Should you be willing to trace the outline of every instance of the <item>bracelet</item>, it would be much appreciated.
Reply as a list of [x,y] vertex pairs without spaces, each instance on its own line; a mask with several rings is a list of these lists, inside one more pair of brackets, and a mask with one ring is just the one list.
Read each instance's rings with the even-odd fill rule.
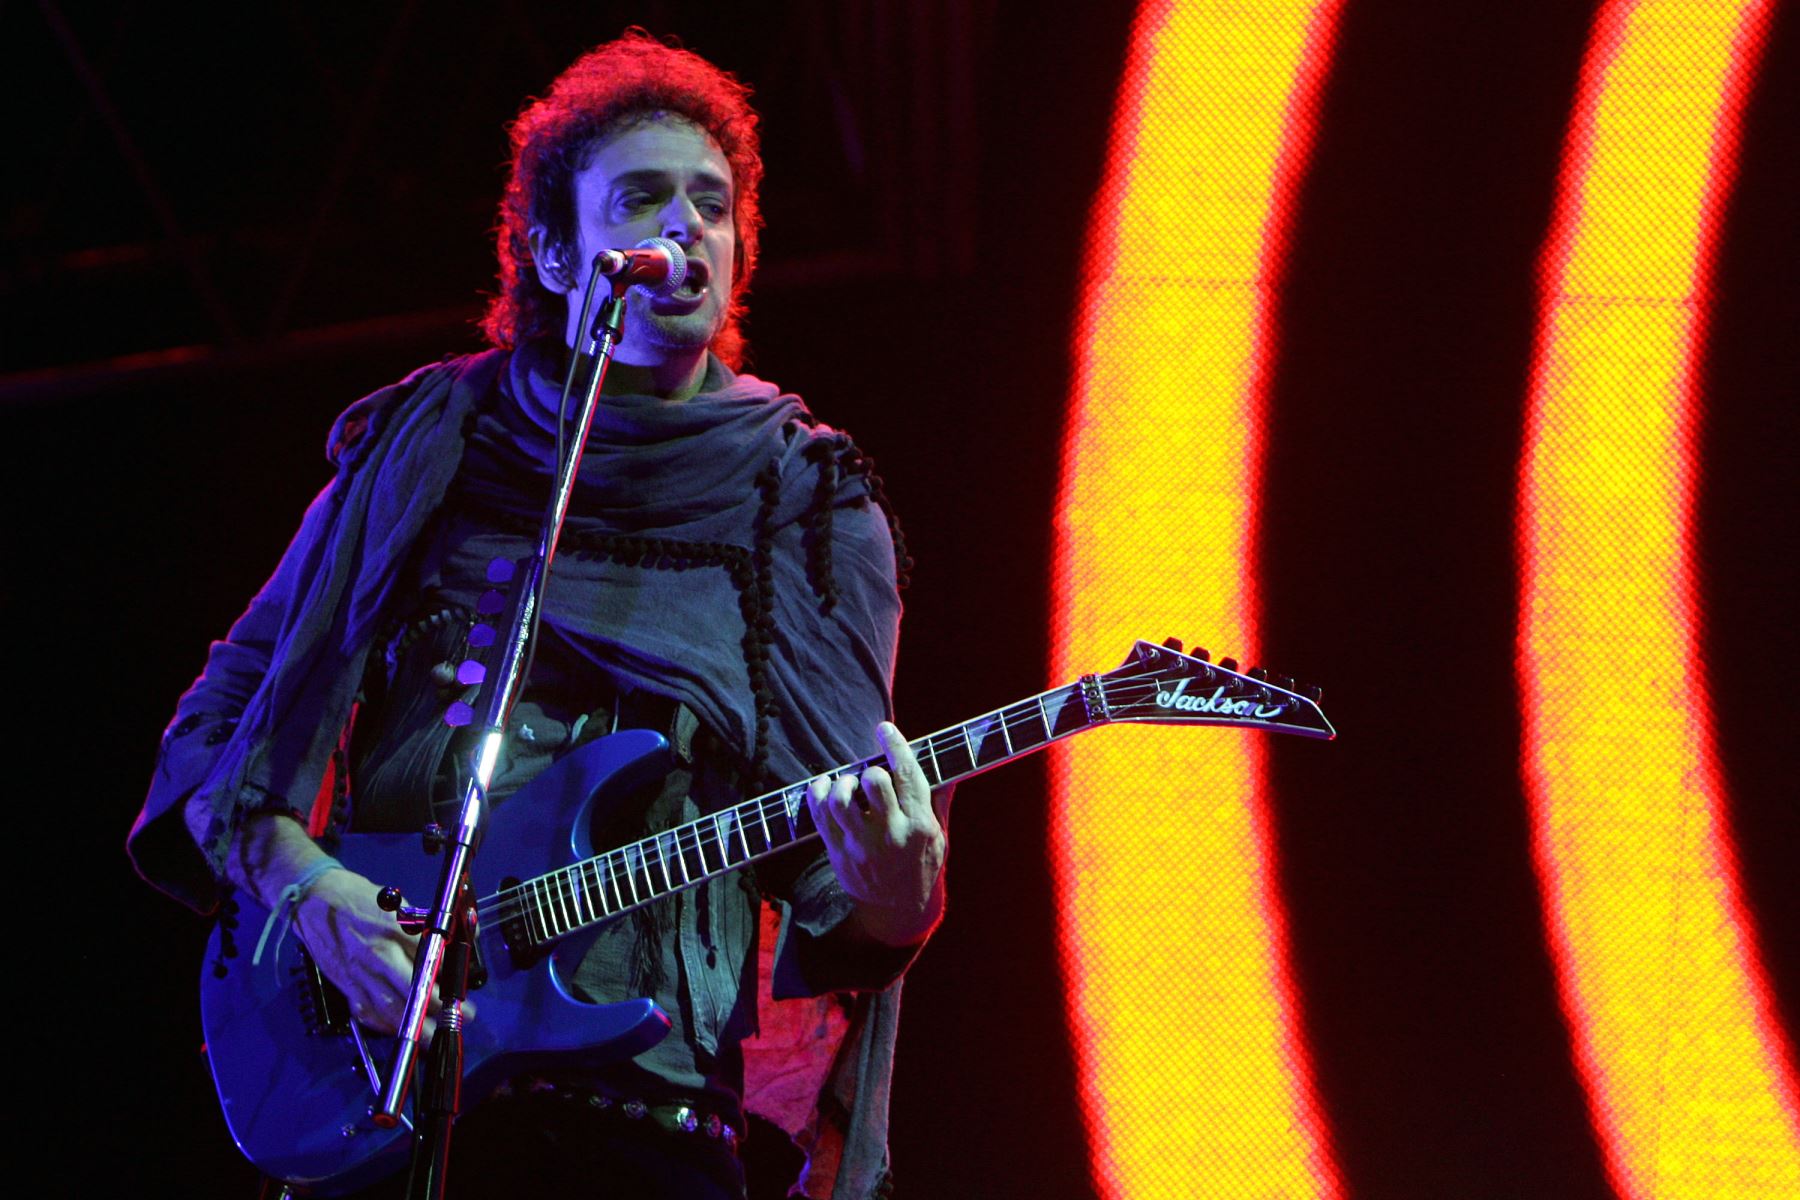
[[278,955],[281,945],[296,919],[298,906],[319,878],[333,869],[345,869],[342,863],[329,855],[314,862],[283,890],[266,920],[252,957],[252,966],[259,965],[270,934],[279,921],[281,930],[271,954]]
[[319,878],[329,871],[335,869],[345,869],[342,863],[330,856],[324,856],[310,866],[282,893],[281,900],[287,902],[292,892],[292,902],[296,904],[306,895]]

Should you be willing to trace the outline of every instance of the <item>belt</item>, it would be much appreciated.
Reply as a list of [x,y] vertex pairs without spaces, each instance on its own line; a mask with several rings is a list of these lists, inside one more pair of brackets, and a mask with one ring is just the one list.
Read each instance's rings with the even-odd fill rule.
[[530,1085],[529,1092],[534,1095],[552,1095],[571,1104],[583,1104],[594,1111],[629,1122],[639,1122],[673,1135],[714,1141],[734,1155],[740,1154],[741,1134],[718,1113],[693,1105],[680,1102],[653,1104],[639,1098],[615,1096],[585,1088],[537,1081]]

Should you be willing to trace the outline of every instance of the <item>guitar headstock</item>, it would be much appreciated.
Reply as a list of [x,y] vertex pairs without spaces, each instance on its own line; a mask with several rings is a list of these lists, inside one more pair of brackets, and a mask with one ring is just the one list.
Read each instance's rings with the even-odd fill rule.
[[1257,667],[1241,673],[1230,657],[1212,663],[1204,649],[1183,652],[1180,641],[1173,639],[1162,645],[1139,640],[1120,667],[1082,681],[1090,717],[1100,721],[1248,727],[1321,739],[1333,739],[1337,733],[1318,706],[1319,692]]

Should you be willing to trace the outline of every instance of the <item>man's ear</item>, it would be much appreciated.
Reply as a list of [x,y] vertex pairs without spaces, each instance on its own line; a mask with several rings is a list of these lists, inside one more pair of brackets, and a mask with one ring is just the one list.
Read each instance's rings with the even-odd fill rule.
[[544,225],[531,226],[528,237],[535,268],[539,279],[545,288],[555,293],[567,295],[575,290],[575,273],[566,248],[552,239]]

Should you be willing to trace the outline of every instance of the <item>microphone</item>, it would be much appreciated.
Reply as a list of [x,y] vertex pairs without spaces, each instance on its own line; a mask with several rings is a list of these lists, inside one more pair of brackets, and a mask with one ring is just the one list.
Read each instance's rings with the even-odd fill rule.
[[602,249],[595,257],[594,268],[597,273],[608,278],[624,277],[641,294],[652,297],[672,295],[680,288],[688,273],[686,256],[680,245],[667,238],[654,237],[645,239],[630,249]]

